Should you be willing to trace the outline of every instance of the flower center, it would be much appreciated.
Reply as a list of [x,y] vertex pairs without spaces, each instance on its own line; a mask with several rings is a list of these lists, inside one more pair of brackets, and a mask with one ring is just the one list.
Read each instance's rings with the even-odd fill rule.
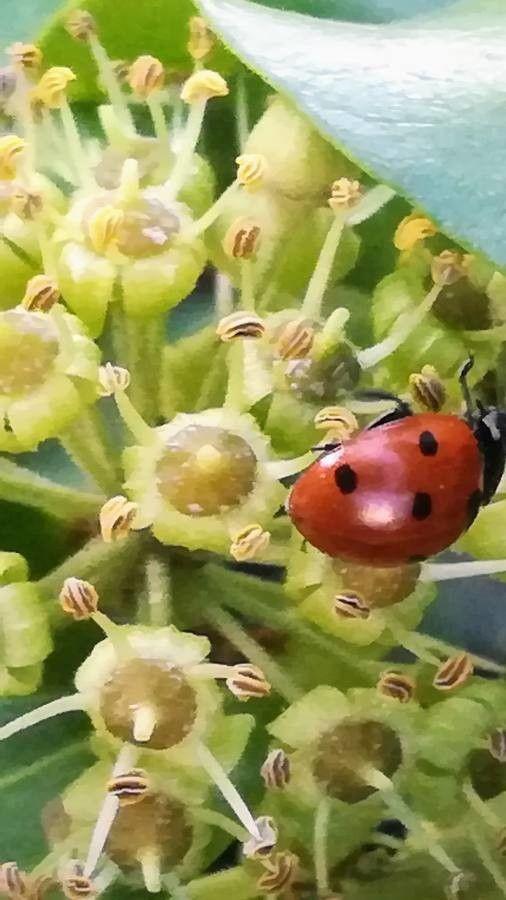
[[[109,731],[118,738],[153,749],[167,749],[181,742],[192,729],[197,711],[195,692],[179,669],[169,667],[162,661],[134,659],[117,668],[110,679],[104,686],[101,693],[100,711]],[[141,742],[135,739],[136,716],[143,710],[148,710],[153,725],[149,739]]]
[[160,254],[169,248],[172,238],[180,231],[180,222],[178,216],[161,202],[153,198],[141,198],[125,210],[125,218],[119,230],[118,247],[121,252],[128,256],[139,258]]
[[0,393],[9,396],[27,393],[40,385],[48,375],[51,367],[59,352],[58,335],[53,322],[45,316],[18,309],[0,312]]
[[316,360],[310,357],[292,360],[286,364],[285,375],[289,388],[298,399],[308,402],[329,403],[335,401],[338,396],[354,388],[359,380],[360,368],[352,350],[347,344],[343,343],[328,357],[321,360]]
[[482,800],[487,801],[495,797],[506,790],[506,764],[493,757],[487,749],[476,749],[470,754],[469,767],[470,775],[473,788]]
[[213,515],[240,504],[253,489],[257,470],[257,459],[249,444],[240,436],[221,428],[197,425],[190,425],[172,437],[166,447],[157,467],[158,490],[180,513],[196,516]]
[[138,804],[120,807],[108,837],[106,852],[115,863],[121,867],[127,868],[138,864],[138,860],[144,850],[156,849],[160,855],[163,868],[171,867],[180,863],[190,847],[192,839],[192,829],[187,820],[185,808],[182,804],[164,794],[157,793],[148,796]]
[[373,766],[389,777],[397,770],[402,761],[402,751],[399,738],[393,730],[379,722],[345,720],[321,737],[313,764],[313,772],[316,779],[331,797],[350,803],[359,802],[375,791],[360,775],[360,769]]
[[397,567],[379,568],[352,563],[343,563],[338,561],[333,564],[333,568],[342,580],[343,589],[352,591],[361,596],[369,607],[381,608],[390,606],[400,602],[410,595],[415,589],[420,572],[420,564],[413,564]]

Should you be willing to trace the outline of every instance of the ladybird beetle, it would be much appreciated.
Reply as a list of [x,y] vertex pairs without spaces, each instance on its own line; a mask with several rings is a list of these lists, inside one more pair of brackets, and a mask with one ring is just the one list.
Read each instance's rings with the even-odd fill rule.
[[460,379],[466,405],[465,417],[437,413],[414,414],[406,402],[390,394],[375,392],[373,396],[392,399],[396,406],[371,423],[357,436],[342,444],[327,445],[322,456],[299,477],[291,492],[287,509],[298,531],[315,547],[331,556],[372,566],[393,566],[420,561],[449,547],[473,522],[481,506],[489,502],[496,490],[505,466],[506,415],[494,408],[473,403],[466,380],[473,361],[469,359],[461,370]]

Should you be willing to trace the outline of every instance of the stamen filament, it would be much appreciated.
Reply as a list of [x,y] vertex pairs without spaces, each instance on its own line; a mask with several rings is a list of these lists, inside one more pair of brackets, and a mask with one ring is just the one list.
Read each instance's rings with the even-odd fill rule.
[[242,259],[240,263],[241,289],[241,308],[245,310],[255,311],[254,271],[253,264],[250,259]]
[[249,124],[249,116],[246,89],[245,81],[243,73],[240,73],[237,79],[235,95],[235,114],[237,141],[240,153],[242,152],[248,138],[250,129]]
[[199,235],[209,228],[214,223],[221,213],[224,206],[227,204],[230,197],[239,187],[239,183],[236,179],[220,196],[212,206],[198,219],[195,222],[188,232],[188,237],[195,237]]
[[414,309],[400,315],[396,321],[389,335],[377,344],[358,352],[357,360],[363,369],[368,369],[373,367],[393,353],[409,337],[412,332],[423,320],[432,307],[438,297],[443,285],[435,284],[421,303]]
[[395,191],[385,185],[377,185],[366,193],[356,206],[346,215],[346,225],[353,226],[359,224],[371,217],[381,208],[395,196]]
[[151,94],[146,100],[150,113],[156,137],[164,147],[168,147],[170,140],[170,135],[168,125],[166,120],[163,105],[155,94]]
[[[93,831],[84,868],[85,877],[91,877],[101,856],[111,828],[119,808],[119,800],[115,795],[108,793],[105,797]],[[124,744],[118,756],[112,772],[112,778],[130,770],[134,767],[137,756],[137,749],[129,744]]]
[[137,411],[124,391],[117,391],[114,396],[115,401],[119,412],[125,424],[136,440],[141,444],[151,445],[156,439],[154,430],[148,425]]
[[94,187],[94,180],[85,154],[82,145],[80,135],[69,104],[67,100],[65,99],[59,109],[60,118],[75,172],[79,184],[87,188]]
[[0,727],[0,741],[6,739],[35,725],[57,716],[68,712],[81,711],[85,709],[82,696],[78,693],[73,695],[62,697],[52,701],[25,714]]
[[328,874],[328,862],[327,858],[328,846],[328,829],[331,807],[330,799],[325,796],[320,802],[317,808],[314,825],[314,862],[317,891],[319,897],[326,897],[330,892],[330,888]]
[[472,810],[490,827],[499,831],[504,828],[504,823],[500,819],[479,796],[467,778],[462,785],[462,792]]
[[132,118],[124,95],[108,56],[104,48],[95,34],[91,34],[88,39],[90,48],[94,58],[100,75],[100,79],[112,105],[117,113],[132,132],[135,131]]
[[218,788],[222,795],[250,835],[257,840],[261,841],[261,836],[254,819],[244,801],[217,760],[205,744],[199,741],[197,744],[197,752],[200,763],[208,775]]
[[506,572],[506,559],[500,559],[498,560],[478,560],[449,563],[423,563],[419,578],[422,582],[433,582],[451,580],[463,578],[497,574]]
[[307,453],[289,460],[270,461],[265,465],[271,478],[278,479],[285,478],[295,474],[312,464],[315,460],[315,455],[313,451],[308,451]]
[[324,295],[330,276],[334,260],[341,238],[345,222],[341,215],[336,214],[328,232],[321,250],[320,255],[308,286],[301,310],[302,315],[314,321],[318,321],[321,317],[321,309]]
[[195,807],[192,811],[192,817],[200,822],[216,826],[242,843],[246,841],[248,833],[245,829],[227,816],[214,810],[200,807]]
[[444,868],[452,875],[460,874],[460,870],[432,834],[428,833],[426,825],[407,805],[395,789],[392,781],[379,770],[372,766],[365,766],[360,771],[361,777],[379,792],[385,803],[395,818],[399,819],[419,840],[424,849]]
[[232,283],[229,277],[221,272],[217,271],[215,275],[214,286],[214,295],[215,317],[217,321],[221,320],[230,314],[233,310],[234,300]]
[[187,120],[183,131],[181,144],[173,170],[167,184],[168,189],[172,192],[172,195],[176,198],[188,177],[192,162],[192,158],[197,146],[203,124],[207,101],[202,100],[195,103],[191,104]]
[[100,627],[113,646],[117,657],[123,661],[130,659],[133,654],[131,645],[124,633],[122,627],[113,622],[107,615],[102,612],[98,611],[91,615],[91,619]]

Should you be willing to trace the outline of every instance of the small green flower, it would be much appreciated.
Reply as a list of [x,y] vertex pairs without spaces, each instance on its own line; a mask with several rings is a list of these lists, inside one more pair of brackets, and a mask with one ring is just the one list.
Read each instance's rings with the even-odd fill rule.
[[36,448],[40,442],[62,432],[87,404],[93,402],[97,394],[99,350],[87,336],[79,320],[56,307],[48,314],[29,311],[19,307],[0,313],[0,450],[19,452]]
[[34,692],[40,683],[42,672],[42,663],[52,650],[52,644],[47,616],[35,586],[28,582],[28,568],[24,559],[18,553],[1,553],[0,554],[0,629],[1,639],[0,662],[0,696],[22,695]]

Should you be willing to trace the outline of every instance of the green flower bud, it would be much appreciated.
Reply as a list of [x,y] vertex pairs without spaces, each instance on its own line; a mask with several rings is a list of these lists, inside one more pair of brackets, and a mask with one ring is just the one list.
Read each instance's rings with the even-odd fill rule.
[[454,771],[462,767],[471,747],[478,744],[489,726],[490,714],[483,706],[473,701],[457,697],[451,697],[443,703],[439,703],[426,711],[422,730],[418,738],[417,755],[439,769]]
[[150,445],[129,448],[124,454],[128,494],[139,506],[139,519],[151,523],[154,535],[164,543],[186,546],[190,549],[208,549],[217,552],[228,552],[231,536],[253,521],[264,526],[283,501],[285,491],[270,472],[268,443],[251,417],[224,410],[208,410],[194,415],[178,414],[172,422],[153,430],[153,441]]
[[506,554],[506,536],[504,528],[504,524],[506,513],[506,500],[499,500],[481,509],[477,518],[469,530],[459,539],[458,546],[461,551],[471,554],[479,559],[502,559]]
[[2,424],[0,431],[0,449],[15,452],[34,449],[39,442],[62,432],[79,413],[83,407],[95,399],[98,374],[99,349],[86,337],[81,322],[56,307],[48,314],[28,311],[18,308],[0,313],[0,409]]
[[37,689],[42,673],[42,663],[52,650],[52,644],[47,616],[34,585],[26,581],[28,573],[25,560],[17,554],[0,554],[0,630],[2,634],[2,644],[0,652],[0,696],[29,694]]

